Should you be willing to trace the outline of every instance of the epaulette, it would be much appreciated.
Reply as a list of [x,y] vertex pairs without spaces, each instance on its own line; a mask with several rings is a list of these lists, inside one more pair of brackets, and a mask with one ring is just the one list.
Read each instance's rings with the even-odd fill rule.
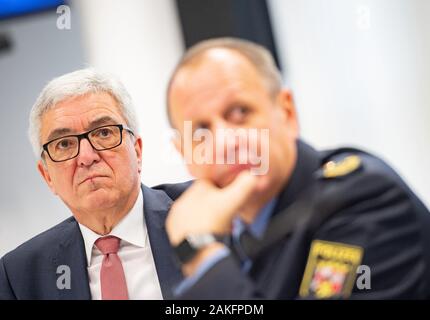
[[318,170],[318,177],[325,179],[331,179],[343,177],[351,174],[361,169],[363,165],[362,160],[359,155],[355,154],[342,154],[344,155],[339,155],[332,158],[323,164],[320,170]]

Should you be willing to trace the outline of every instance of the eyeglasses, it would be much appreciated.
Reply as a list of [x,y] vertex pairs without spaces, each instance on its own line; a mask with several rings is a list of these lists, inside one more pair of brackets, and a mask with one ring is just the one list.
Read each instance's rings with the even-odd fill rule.
[[99,127],[84,133],[77,135],[70,135],[54,139],[48,142],[43,145],[43,150],[47,152],[52,161],[57,162],[66,161],[77,157],[80,151],[80,141],[83,139],[87,139],[94,150],[101,151],[112,149],[118,146],[122,143],[122,131],[125,130],[134,136],[134,133],[128,128],[120,124],[115,125],[111,125]]

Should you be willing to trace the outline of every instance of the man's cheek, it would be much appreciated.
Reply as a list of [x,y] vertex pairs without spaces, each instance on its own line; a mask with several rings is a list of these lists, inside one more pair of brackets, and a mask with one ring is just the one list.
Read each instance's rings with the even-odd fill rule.
[[74,178],[75,176],[75,172],[71,170],[64,170],[62,173],[57,176],[57,182],[56,182],[59,192],[68,193],[74,192],[75,189],[77,185]]

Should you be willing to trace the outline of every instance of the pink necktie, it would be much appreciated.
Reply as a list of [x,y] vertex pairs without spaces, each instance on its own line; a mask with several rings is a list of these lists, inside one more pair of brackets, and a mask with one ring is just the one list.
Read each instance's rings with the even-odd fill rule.
[[128,296],[127,287],[124,272],[121,261],[117,254],[120,242],[121,239],[113,236],[106,236],[98,239],[95,243],[96,247],[104,254],[100,275],[102,298],[102,300],[127,300]]

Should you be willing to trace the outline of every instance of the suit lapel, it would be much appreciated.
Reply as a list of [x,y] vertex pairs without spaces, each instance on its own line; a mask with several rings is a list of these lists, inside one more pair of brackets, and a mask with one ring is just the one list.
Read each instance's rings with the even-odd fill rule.
[[[70,289],[57,289],[59,299],[64,300],[90,300],[91,298],[87,269],[87,263],[85,255],[85,248],[83,240],[78,224],[74,218],[71,218],[64,228],[61,233],[61,240],[59,242],[56,253],[53,258],[52,262],[55,269],[57,271],[59,266],[65,266],[70,268],[71,284]],[[63,270],[61,273],[57,274],[57,279],[63,274],[65,274]]]
[[[164,300],[165,299],[173,299],[172,288],[180,282],[183,278],[180,268],[176,263],[174,259],[174,253],[170,245],[164,225],[167,213],[170,208],[172,201],[163,191],[154,190],[142,185],[143,196],[144,200],[144,216],[147,227],[152,252]],[[60,239],[53,255],[52,262],[55,271],[60,266],[66,266],[70,268],[71,280],[71,289],[57,289],[58,299],[67,300],[90,300],[91,298],[85,253],[85,248],[83,240],[78,224],[74,218],[70,218],[63,228]],[[57,279],[63,274],[61,273],[57,275]]]
[[169,209],[173,201],[162,191],[154,190],[142,185],[143,196],[144,200],[144,215],[149,237],[152,252],[164,300],[165,299],[173,299],[172,289],[176,285],[183,279],[183,276],[179,266],[174,259],[174,253],[170,245],[164,224]]

